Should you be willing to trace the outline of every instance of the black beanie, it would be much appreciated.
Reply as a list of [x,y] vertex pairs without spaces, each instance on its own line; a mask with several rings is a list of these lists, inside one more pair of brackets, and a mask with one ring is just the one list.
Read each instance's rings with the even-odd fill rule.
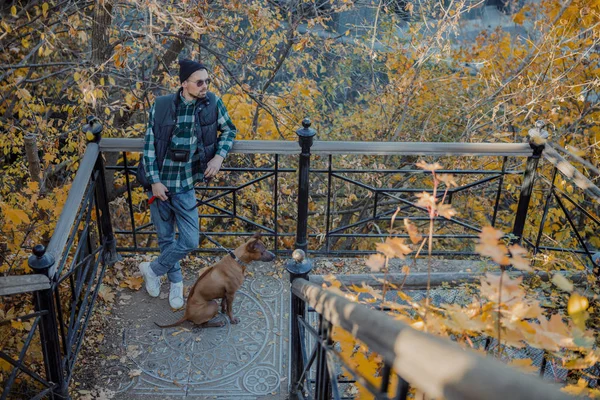
[[198,70],[207,69],[203,64],[187,59],[179,60],[180,67],[179,72],[180,82],[182,83],[189,78],[190,74],[191,75]]

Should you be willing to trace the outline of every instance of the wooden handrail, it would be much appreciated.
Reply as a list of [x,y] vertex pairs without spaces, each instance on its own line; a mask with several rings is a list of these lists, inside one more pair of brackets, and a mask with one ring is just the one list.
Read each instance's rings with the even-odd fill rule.
[[578,187],[583,190],[598,204],[600,204],[600,189],[596,185],[580,172],[567,160],[558,153],[555,149],[550,146],[546,146],[543,153],[544,158],[558,169],[569,181],[574,183]]
[[[443,156],[472,155],[509,156],[526,157],[532,155],[532,150],[527,143],[453,143],[431,142],[367,142],[345,141],[317,141],[311,146],[311,154],[316,155],[343,154],[370,155],[436,155]],[[247,154],[259,153],[264,154],[300,154],[300,147],[297,141],[261,140],[236,140],[232,149],[232,153]],[[141,152],[143,148],[143,139],[117,138],[105,138],[100,141],[100,150],[108,152],[126,151],[131,152]]]
[[30,275],[22,275],[6,276],[0,277],[0,296],[12,295],[26,293],[48,289],[50,288],[50,279],[44,275],[38,274],[32,274]]
[[56,271],[57,266],[61,263],[65,247],[74,224],[77,213],[82,202],[84,195],[92,174],[99,152],[99,146],[95,143],[88,143],[86,150],[82,158],[78,169],[62,211],[46,250],[47,253],[52,255],[55,261],[54,265],[49,272],[49,276],[53,277]]

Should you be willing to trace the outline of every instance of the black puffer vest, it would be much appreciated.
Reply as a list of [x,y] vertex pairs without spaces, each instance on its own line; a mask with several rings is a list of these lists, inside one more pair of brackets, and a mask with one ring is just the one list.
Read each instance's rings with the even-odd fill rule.
[[[197,138],[198,150],[200,161],[200,165],[193,168],[199,167],[202,172],[206,170],[207,163],[216,155],[218,123],[217,99],[215,94],[211,92],[207,92],[206,98],[196,100],[194,131]],[[171,139],[177,123],[177,110],[181,100],[179,92],[177,93],[159,97],[155,99],[154,119],[153,128],[156,159],[159,171],[161,170],[170,145]],[[145,169],[141,160],[136,175],[139,182],[146,190],[150,189],[151,187],[145,173]]]

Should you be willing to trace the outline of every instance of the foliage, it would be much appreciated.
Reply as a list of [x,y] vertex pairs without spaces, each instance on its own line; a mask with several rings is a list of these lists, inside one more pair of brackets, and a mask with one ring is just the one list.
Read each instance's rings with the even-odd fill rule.
[[[598,31],[600,4],[597,0],[546,0],[517,9],[511,17],[520,35],[500,29],[481,31],[472,43],[454,40],[454,33],[467,28],[462,18],[480,5],[465,1],[432,3],[420,8],[410,3],[401,11],[398,2],[379,2],[370,14],[377,17],[340,30],[340,21],[363,6],[350,0],[168,2],[153,0],[74,2],[11,0],[2,3],[0,29],[0,169],[0,274],[27,273],[27,258],[33,245],[48,242],[69,190],[71,179],[86,146],[80,128],[88,114],[101,116],[105,123],[104,136],[141,137],[146,125],[146,112],[155,97],[177,89],[177,56],[201,59],[211,66],[215,91],[223,97],[242,139],[293,139],[303,117],[310,116],[321,140],[520,142],[538,118],[548,121],[552,141],[580,158],[576,164],[597,184],[600,107],[598,100]],[[452,210],[428,193],[417,200],[431,214],[450,215],[453,209],[479,226],[490,224],[495,188],[488,186],[481,192],[467,191],[452,200]],[[333,222],[342,225],[361,220],[369,211],[366,193],[346,182],[335,188]],[[554,204],[548,209],[542,244],[570,247],[579,246],[563,212]],[[378,187],[410,188],[441,184],[443,177],[374,173],[360,175],[361,182]],[[268,181],[242,193],[238,201],[247,213],[267,221],[274,208]],[[107,171],[115,227],[129,226],[123,173]],[[522,250],[502,243],[494,244],[495,231],[487,231],[480,248],[496,260],[529,269]],[[335,160],[339,168],[407,168],[416,161],[410,158],[340,157]],[[496,227],[508,232],[516,208],[520,176],[507,176]],[[535,270],[585,269],[584,262],[577,254],[534,254]],[[561,175],[555,180],[558,192],[571,195],[576,203],[586,205],[591,216],[599,216],[598,204]],[[324,184],[314,191],[309,232],[321,234],[326,207],[322,199],[327,192]],[[453,168],[500,170],[503,163],[496,157],[454,160]],[[131,196],[137,225],[150,221],[143,191],[137,187]],[[371,260],[375,267],[385,267],[385,255],[399,254],[407,247],[397,239],[379,246],[383,254]],[[597,227],[582,216],[577,222],[585,240],[594,248],[600,248]],[[273,158],[258,156],[229,158],[231,166],[271,166]],[[433,244],[422,232],[431,228],[405,221],[413,245]],[[353,248],[373,250],[375,240],[351,241],[335,240],[331,247],[340,250]],[[291,176],[280,180],[280,197],[291,199],[295,197],[295,181]],[[533,237],[544,213],[530,211],[525,236]],[[295,224],[293,209],[283,209],[279,225],[291,233]],[[22,298],[15,304],[4,304],[0,309],[6,315],[13,308],[18,315],[28,312]],[[542,210],[547,199],[542,191],[533,192],[531,210]],[[377,233],[382,229],[376,222],[356,228],[360,233]],[[124,165],[123,155],[106,154],[108,164]],[[553,287],[535,280],[528,286],[548,293]],[[438,245],[458,249],[471,245],[448,240]],[[547,184],[553,173],[542,166],[540,183]],[[294,239],[282,236],[280,246],[292,249]],[[227,229],[244,229],[241,221],[233,221]],[[507,169],[520,169],[522,165],[509,159]],[[470,181],[456,176],[453,184],[464,185]],[[231,176],[231,180],[248,180],[249,174]],[[311,247],[324,246],[321,239],[312,239]],[[498,301],[503,316],[512,310]],[[448,228],[441,225],[435,232],[448,233]],[[565,307],[569,300],[562,294],[560,305]],[[566,209],[575,213],[575,206],[567,202]],[[102,291],[101,298],[110,299],[110,292]],[[140,156],[128,153],[130,163]],[[216,204],[228,206],[225,197]],[[35,148],[26,143],[33,136]],[[205,229],[226,229],[212,225]]]
[[[409,290],[386,281],[380,289],[365,285],[348,287],[343,294],[357,301],[359,293],[371,295],[361,297],[366,304],[378,303],[378,307],[390,309],[389,314],[415,328],[454,340],[462,345],[497,357],[529,372],[538,373],[531,359],[510,358],[507,348],[523,348],[527,346],[544,350],[544,355],[552,364],[568,370],[570,383],[563,389],[569,393],[600,396],[600,390],[587,388],[594,375],[585,370],[596,365],[600,359],[598,343],[597,285],[582,280],[576,287],[561,271],[550,271],[543,265],[533,263],[526,258],[527,252],[518,244],[506,245],[507,238],[504,233],[491,227],[484,227],[476,250],[483,256],[490,257],[500,267],[498,271],[490,271],[482,275],[479,284],[461,286],[463,290],[471,294],[471,302],[430,305],[429,284],[426,299],[415,302]],[[428,208],[431,221],[428,232],[421,233],[406,219],[405,226],[411,238],[413,249],[400,238],[389,238],[377,245],[377,253],[368,258],[367,263],[373,271],[388,271],[388,262],[395,257],[404,260],[409,253],[417,259],[426,243],[431,247],[435,216],[439,213],[452,213],[452,207],[424,192],[416,195],[422,204]],[[341,345],[345,358],[362,373],[373,377],[382,366],[382,361],[345,331],[335,330],[333,336]],[[419,163],[419,167],[432,172],[435,190],[441,182],[453,182],[453,176],[441,177],[434,172],[442,167],[438,164]],[[496,352],[478,344],[484,339],[496,339]],[[401,303],[386,300],[386,290],[395,290]],[[519,276],[506,272],[510,266],[527,273]],[[331,287],[339,289],[342,285],[330,276]],[[403,267],[404,274],[410,274],[410,265]],[[365,389],[358,385],[363,397],[368,397]],[[542,276],[549,276],[549,281],[542,281]],[[395,222],[392,217],[390,230]]]

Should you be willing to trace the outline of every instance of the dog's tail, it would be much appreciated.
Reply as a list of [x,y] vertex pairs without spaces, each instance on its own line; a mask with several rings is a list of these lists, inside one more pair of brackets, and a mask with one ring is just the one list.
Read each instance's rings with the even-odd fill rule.
[[156,325],[161,328],[167,328],[177,326],[181,324],[187,320],[187,317],[184,315],[180,320],[172,324],[166,325],[161,325],[155,322],[155,326]]

